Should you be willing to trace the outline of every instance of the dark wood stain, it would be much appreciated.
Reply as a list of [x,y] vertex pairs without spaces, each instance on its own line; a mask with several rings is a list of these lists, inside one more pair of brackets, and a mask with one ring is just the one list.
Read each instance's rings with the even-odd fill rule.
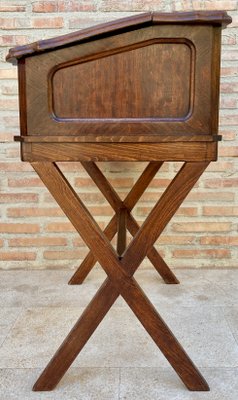
[[[98,260],[108,276],[34,385],[33,390],[38,391],[52,390],[59,382],[116,300],[121,295],[189,390],[198,391],[208,391],[210,387],[133,277],[146,255],[166,283],[175,284],[180,283],[169,267],[155,248],[154,244],[210,162],[216,160],[218,142],[221,138],[218,134],[218,126],[221,29],[232,21],[225,11],[197,11],[185,13],[145,13],[62,36],[11,49],[7,57],[8,62],[18,63],[19,78],[20,116],[21,136],[14,139],[20,142],[22,160],[30,162],[34,169],[89,248],[89,253],[70,280],[70,284],[81,284]],[[102,231],[56,164],[57,161],[80,161],[116,213],[103,231]],[[183,165],[140,227],[131,212],[164,161],[182,161]],[[149,161],[148,165],[124,200],[120,198],[95,163],[97,161]],[[117,252],[110,243],[117,233]],[[133,236],[127,247],[127,230]]]
[[[53,112],[59,120],[67,119],[114,118],[158,118],[185,119],[189,113],[191,101],[191,90],[190,85],[191,79],[192,52],[190,47],[185,43],[165,43],[153,44],[119,53],[95,60],[61,68],[56,71],[52,79],[53,105]],[[70,92],[66,89],[71,86]]]

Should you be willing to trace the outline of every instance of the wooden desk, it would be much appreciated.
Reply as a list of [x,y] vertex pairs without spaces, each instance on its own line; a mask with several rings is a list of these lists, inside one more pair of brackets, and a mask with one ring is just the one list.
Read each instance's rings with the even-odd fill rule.
[[[18,64],[19,79],[21,136],[14,139],[20,140],[22,161],[29,161],[35,170],[90,249],[89,253],[70,281],[71,285],[81,283],[97,260],[109,275],[35,384],[33,391],[51,390],[55,387],[118,297],[122,296],[188,388],[196,391],[209,390],[208,385],[133,277],[141,262],[147,256],[167,284],[179,283],[176,277],[153,246],[167,224],[210,162],[217,159],[219,93],[221,29],[231,22],[231,18],[223,11],[167,14],[149,13],[138,15],[59,37],[11,49],[7,57],[8,61]],[[116,212],[103,233],[57,165],[57,161],[79,161]],[[184,161],[182,167],[154,207],[140,228],[130,212],[161,166],[164,161]],[[98,161],[148,161],[148,166],[123,202],[94,162]],[[109,243],[117,232],[117,252]],[[132,234],[133,239],[127,247],[126,230]]]

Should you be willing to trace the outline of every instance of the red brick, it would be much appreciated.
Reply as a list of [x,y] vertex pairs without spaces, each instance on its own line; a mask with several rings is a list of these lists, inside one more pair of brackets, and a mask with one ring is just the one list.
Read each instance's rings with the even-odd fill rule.
[[[86,192],[81,193],[80,189],[79,191],[81,200],[84,202],[87,207],[87,204],[100,204],[104,203],[107,204],[106,201],[101,193],[97,192],[92,192],[84,193]],[[54,202],[55,204],[55,201],[52,196],[48,193],[46,193],[44,197],[44,201],[47,202]]]
[[238,146],[223,146],[219,148],[219,156],[224,157],[238,157]]
[[220,178],[216,179],[212,178],[214,179],[206,179],[204,183],[205,187],[210,188],[221,188],[234,187],[238,187],[238,178]]
[[77,174],[81,173],[83,171],[84,173],[84,170],[82,166],[79,162],[61,162],[57,163],[60,169],[64,172],[77,172]]
[[94,216],[112,216],[114,213],[113,208],[112,210],[111,206],[98,206],[97,205],[93,206],[87,207],[89,212]]
[[156,243],[160,245],[173,245],[177,244],[184,245],[194,244],[196,240],[196,237],[194,236],[185,236],[165,235],[162,234]]
[[155,10],[160,7],[161,7],[162,2],[159,0],[155,1],[153,0],[149,1],[147,0],[143,1],[137,0],[119,0],[121,1],[113,0],[102,0],[101,5],[100,3],[99,10],[102,11],[112,11],[110,12],[117,11],[148,11],[153,9]]
[[196,207],[180,207],[176,213],[175,215],[182,216],[196,216],[198,213],[198,211]]
[[[107,204],[107,203],[102,194],[98,192],[92,192],[84,193],[86,192],[81,193],[79,190],[81,200],[85,203],[86,207],[88,203],[89,204],[100,204],[104,203]],[[47,193],[45,196],[45,200],[46,202],[54,200],[52,196],[51,195]]]
[[38,18],[32,19],[32,24],[33,28],[43,29],[47,28],[48,29],[62,28],[64,25],[64,19],[61,17],[50,17],[46,18]]
[[169,184],[171,181],[171,179],[160,178],[156,178],[151,182],[150,187],[152,188],[156,188],[161,187],[166,188]]
[[[200,186],[208,189],[195,190],[189,195],[184,204],[178,211],[176,218],[166,233],[159,238],[158,249],[168,247],[168,251],[185,250],[190,252],[182,256],[185,260],[191,258],[223,258],[228,260],[229,255],[222,247],[238,245],[238,237],[229,231],[232,225],[223,225],[237,215],[238,207],[232,204],[235,198],[236,172],[235,159],[223,157],[237,157],[238,149],[235,145],[237,118],[236,114],[238,85],[232,78],[237,76],[235,65],[237,58],[237,33],[234,28],[223,31],[223,43],[227,43],[221,56],[226,62],[222,64],[222,77],[221,120],[222,125],[219,133],[223,135],[224,143],[219,145],[219,153],[222,157],[218,162],[210,164],[205,175],[200,179]],[[4,151],[4,158],[0,163],[0,170],[4,175],[1,198],[5,204],[1,215],[6,220],[2,223],[10,224],[16,221],[34,223],[34,218],[42,218],[41,230],[44,231],[44,237],[38,237],[38,231],[34,234],[11,234],[0,240],[0,246],[5,255],[6,260],[18,259],[20,254],[16,247],[23,251],[18,261],[33,260],[37,258],[37,251],[32,251],[30,247],[41,248],[38,262],[42,256],[42,247],[62,246],[73,244],[77,248],[64,252],[58,247],[59,251],[44,253],[45,260],[51,260],[50,265],[57,265],[58,261],[82,258],[87,249],[83,241],[35,175],[22,173],[32,171],[30,164],[19,162],[19,144],[9,145]],[[18,1],[1,2],[0,9],[10,12],[0,16],[3,28],[13,27],[14,31],[5,31],[0,38],[0,45],[5,47],[2,51],[2,61],[7,51],[7,47],[23,44],[40,38],[39,32],[30,31],[31,35],[25,35],[21,28],[39,24],[39,28],[47,29],[50,20],[50,29],[55,27],[55,17],[60,21],[59,28],[66,26],[79,27],[118,18],[116,13],[97,13],[77,14],[72,12],[89,11],[105,7],[109,10],[113,7],[119,11],[125,12],[155,10],[167,11],[197,9],[232,9],[235,1],[207,1],[185,0],[177,2],[152,1],[146,0],[142,2],[135,0],[117,2],[114,0],[97,2],[93,0],[78,1],[74,0],[42,1]],[[0,102],[0,108],[4,111],[0,117],[0,141],[12,142],[12,137],[19,134],[19,120],[16,112],[17,78],[17,68],[8,66],[8,69],[0,69],[0,79],[5,80],[0,87],[3,101]],[[74,183],[81,197],[92,214],[100,217],[100,226],[105,226],[106,217],[113,214],[111,207],[98,191],[80,164],[81,163],[61,163],[62,170],[70,173],[70,181]],[[147,163],[121,163],[98,163],[122,198]],[[150,186],[154,189],[146,193],[137,211],[143,218],[151,209],[151,205],[157,201],[169,181],[168,176],[172,175],[172,171],[177,171],[181,164],[165,163],[163,167]],[[179,231],[173,230],[178,221],[190,227],[192,234],[189,229]],[[188,216],[196,217],[198,210],[197,206],[204,217],[197,222],[195,217],[190,224]],[[233,12],[233,27],[238,26],[238,19]],[[26,10],[27,3],[27,18],[22,14],[17,16],[16,12]],[[219,246],[219,253],[215,253],[211,246]],[[200,251],[198,243],[207,246]],[[7,245],[12,253],[8,256]],[[35,13],[31,17],[30,10]],[[55,217],[45,219],[41,217]],[[200,225],[209,223],[214,225]],[[8,184],[9,190],[4,186]],[[23,191],[20,187],[28,189]],[[72,13],[67,15],[62,12]],[[225,217],[220,220],[220,215]],[[9,13],[14,10],[15,14]]]
[[[130,188],[133,186],[133,182],[134,182],[133,178],[110,178],[109,181],[113,187],[114,188],[120,188],[118,189],[125,188]],[[93,187],[95,188],[96,186],[92,180],[91,178],[83,177],[77,177],[79,178],[75,178],[75,186],[78,187]]]
[[18,128],[19,126],[19,118],[20,117],[16,116],[10,115],[12,116],[4,116],[2,119],[3,122],[5,126],[7,126],[9,128]]
[[35,203],[38,202],[38,195],[34,193],[3,193],[1,194],[0,195],[0,203],[10,203],[33,202]]
[[220,87],[221,93],[237,93],[238,91],[238,83],[234,82],[231,83],[227,82],[229,83],[225,82],[222,82]]
[[63,211],[59,208],[52,208],[54,207],[48,208],[31,208],[22,207],[20,208],[8,208],[7,211],[7,216],[10,217],[18,218],[25,217],[49,217],[47,216],[53,217],[62,216],[64,215]]
[[[0,46],[12,46],[21,45],[25,44],[29,42],[29,36],[23,35],[1,35],[0,38]],[[15,79],[15,76],[14,77]]]
[[12,142],[12,133],[10,132],[0,132],[0,142]]
[[24,2],[16,1],[15,2],[11,0],[12,1],[7,0],[9,1],[1,1],[0,8],[0,12],[22,12],[26,11],[25,0]]
[[12,69],[14,68],[9,69],[11,68],[7,69],[0,69],[0,79],[17,79],[17,70],[16,68]]
[[81,249],[79,250],[58,251],[44,251],[44,253],[43,255],[45,259],[50,260],[67,260],[74,259],[79,260],[86,255],[87,251],[86,249]]
[[84,242],[80,236],[76,237],[78,238],[73,239],[73,246],[76,247],[86,247],[85,243]]
[[30,164],[28,163],[20,162],[20,161],[18,162],[0,162],[0,171],[7,172],[28,172],[33,170]]
[[199,193],[194,192],[190,193],[186,198],[186,202],[192,201],[193,202],[199,202],[206,201],[204,202],[210,201],[221,202],[226,201],[224,202],[230,201],[234,201],[234,193],[230,192],[219,192],[219,195],[217,191],[211,192],[205,191],[207,192],[197,192]]
[[[231,61],[237,61],[238,59],[238,50],[234,49],[235,50],[223,50],[222,55],[222,60]],[[234,21],[234,18],[233,19]]]
[[14,29],[16,28],[15,24],[15,20],[17,19],[14,18],[0,18],[0,23],[1,29],[5,29],[9,30]]
[[69,12],[90,11],[95,11],[96,7],[93,0],[80,0],[82,1],[73,0],[67,1],[69,0],[59,0],[57,1],[38,1],[33,3],[32,11],[35,12],[40,13],[61,12]]
[[225,45],[236,45],[237,41],[236,35],[233,33],[227,34],[229,33],[226,33],[222,35],[222,44]]
[[231,229],[231,223],[227,222],[200,222],[196,221],[196,222],[189,223],[183,222],[185,223],[173,223],[172,226],[172,230],[176,232],[184,232],[182,233],[189,232],[229,232]]
[[[229,161],[219,161],[219,160],[216,162],[211,162],[206,170],[208,172],[212,171],[213,172],[221,172],[234,171],[234,163],[233,163]],[[223,134],[222,131],[221,134]]]
[[230,97],[232,98],[228,97],[222,97],[220,103],[221,110],[222,109],[233,109],[237,108],[237,99]]
[[32,11],[38,13],[46,13],[57,12],[58,10],[58,2],[56,1],[37,1],[32,4]]
[[180,10],[188,11],[189,10],[231,10],[236,10],[236,0],[187,0],[183,0],[181,1],[174,1],[174,6],[177,11]]
[[204,237],[201,237],[200,239],[200,243],[203,245],[223,245],[238,246],[238,236],[208,236]]
[[237,76],[238,74],[238,72],[237,67],[222,67],[221,70],[221,76],[225,76],[223,77],[230,76]]
[[[197,208],[195,207],[180,207],[176,213],[176,215],[191,216],[196,216],[197,214]],[[136,210],[136,215],[141,216],[145,216],[149,214],[149,213],[152,209],[152,207],[146,207],[138,206]]]
[[230,115],[220,115],[220,124],[222,125],[233,126],[238,125],[238,115],[228,114]]
[[57,222],[53,222],[46,225],[45,230],[48,232],[76,232],[75,228],[73,226],[70,222],[60,222],[62,223]]
[[17,144],[17,148],[14,147],[14,148],[11,147],[6,149],[6,158],[10,158],[13,163],[14,160],[13,159],[19,160],[20,156],[20,149]]
[[154,203],[158,201],[163,192],[158,192],[160,191],[154,192],[146,191],[148,192],[145,192],[141,198],[141,201],[146,202],[152,202]]
[[84,187],[82,188],[89,187],[94,187],[95,189],[95,185],[91,178],[81,177],[77,177],[76,179],[75,177],[74,183],[75,187],[81,187],[79,188]]
[[17,84],[13,83],[9,84],[3,85],[1,87],[1,93],[4,95],[17,95],[18,93],[18,89]]
[[90,27],[95,25],[100,24],[111,21],[116,19],[116,17],[110,17],[109,15],[106,17],[101,17],[101,18],[96,14],[95,16],[91,16],[86,18],[82,16],[82,17],[73,18],[69,20],[69,28],[72,29],[82,29]]
[[238,27],[238,15],[236,14],[232,16],[232,25],[231,23],[230,27]]
[[34,252],[18,252],[20,251],[14,252],[8,251],[6,252],[0,252],[0,260],[3,261],[20,261],[31,260],[35,260],[36,258],[36,253]]
[[68,0],[64,0],[62,1],[58,1],[58,10],[61,12],[65,12],[72,11],[70,12],[84,11],[88,11],[86,12],[92,11],[96,11],[96,3],[92,0],[83,0],[79,1],[75,0],[67,1]]
[[6,30],[19,29],[26,29],[31,27],[31,19],[29,18],[19,18],[15,17],[13,18],[0,18],[0,24],[1,28]]
[[14,234],[23,233],[35,233],[40,231],[39,225],[38,224],[22,223],[0,223],[0,232],[3,233],[16,233]]
[[45,237],[44,238],[40,237],[35,238],[31,237],[27,238],[23,237],[25,238],[19,238],[9,239],[8,242],[9,247],[37,247],[58,246],[65,246],[67,245],[67,241],[65,238],[61,238]]
[[108,179],[113,187],[116,188],[120,189],[123,188],[130,188],[132,187],[134,182],[133,178],[122,178],[116,177],[118,178],[112,178]]
[[222,140],[229,141],[235,140],[236,138],[236,133],[233,131],[222,131],[224,132],[220,132],[222,136]]
[[213,258],[220,259],[227,258],[231,258],[231,253],[229,249],[209,249],[205,250],[201,249],[198,250],[194,249],[182,249],[177,250],[174,250],[171,255],[175,258],[189,258],[193,259],[208,258],[206,259]]
[[203,215],[214,216],[238,216],[238,206],[230,207],[223,206],[219,207],[215,206],[205,206],[207,207],[203,207]]
[[33,178],[21,178],[17,179],[13,178],[8,179],[8,186],[11,187],[39,187],[43,186],[43,184],[39,177],[35,177]]
[[11,111],[18,110],[18,99],[15,99],[3,98],[1,99],[0,100],[0,111]]

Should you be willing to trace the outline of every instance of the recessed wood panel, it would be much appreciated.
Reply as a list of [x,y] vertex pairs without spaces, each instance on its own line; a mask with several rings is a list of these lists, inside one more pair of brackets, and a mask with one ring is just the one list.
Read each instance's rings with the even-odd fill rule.
[[140,44],[138,48],[133,47],[123,51],[119,49],[113,54],[102,55],[96,59],[79,60],[70,65],[66,65],[56,70],[51,79],[52,91],[51,106],[55,117],[59,119],[131,119],[144,118],[167,119],[186,119],[190,112],[192,101],[193,65],[193,51],[192,46],[182,40],[172,41],[162,41],[149,44]]
[[[210,26],[155,25],[117,35],[58,49],[50,52],[26,58],[27,135],[75,135],[98,138],[104,136],[107,141],[123,141],[126,136],[134,136],[134,141],[141,142],[141,137],[153,135],[190,134],[214,134],[217,130],[216,126],[211,127],[211,112],[218,106],[217,95],[212,101],[211,94],[219,75],[212,62],[214,49],[214,28]],[[211,80],[212,73],[214,76],[212,85]]]

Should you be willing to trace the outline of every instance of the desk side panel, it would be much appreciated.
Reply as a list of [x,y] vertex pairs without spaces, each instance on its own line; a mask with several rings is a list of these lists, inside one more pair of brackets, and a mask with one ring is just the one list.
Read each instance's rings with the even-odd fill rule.
[[191,67],[194,63],[194,56],[193,47],[184,40],[154,39],[133,45],[122,51],[115,52],[97,59],[80,60],[76,63],[68,63],[55,70],[50,82],[51,103],[52,113],[58,121],[67,123],[86,120],[116,120],[120,123],[124,120],[143,119],[155,119],[159,121],[167,119],[173,121],[186,119],[192,105],[192,96],[191,83],[194,73]]
[[94,41],[77,45],[26,58],[27,129],[29,135],[95,135],[95,142],[98,135],[115,136],[135,135],[135,141],[139,140],[140,135],[178,134],[213,134],[211,116],[218,104],[212,104],[212,85],[219,85],[219,75],[212,76],[212,57],[214,53],[214,43],[213,26],[162,25],[149,27]]

